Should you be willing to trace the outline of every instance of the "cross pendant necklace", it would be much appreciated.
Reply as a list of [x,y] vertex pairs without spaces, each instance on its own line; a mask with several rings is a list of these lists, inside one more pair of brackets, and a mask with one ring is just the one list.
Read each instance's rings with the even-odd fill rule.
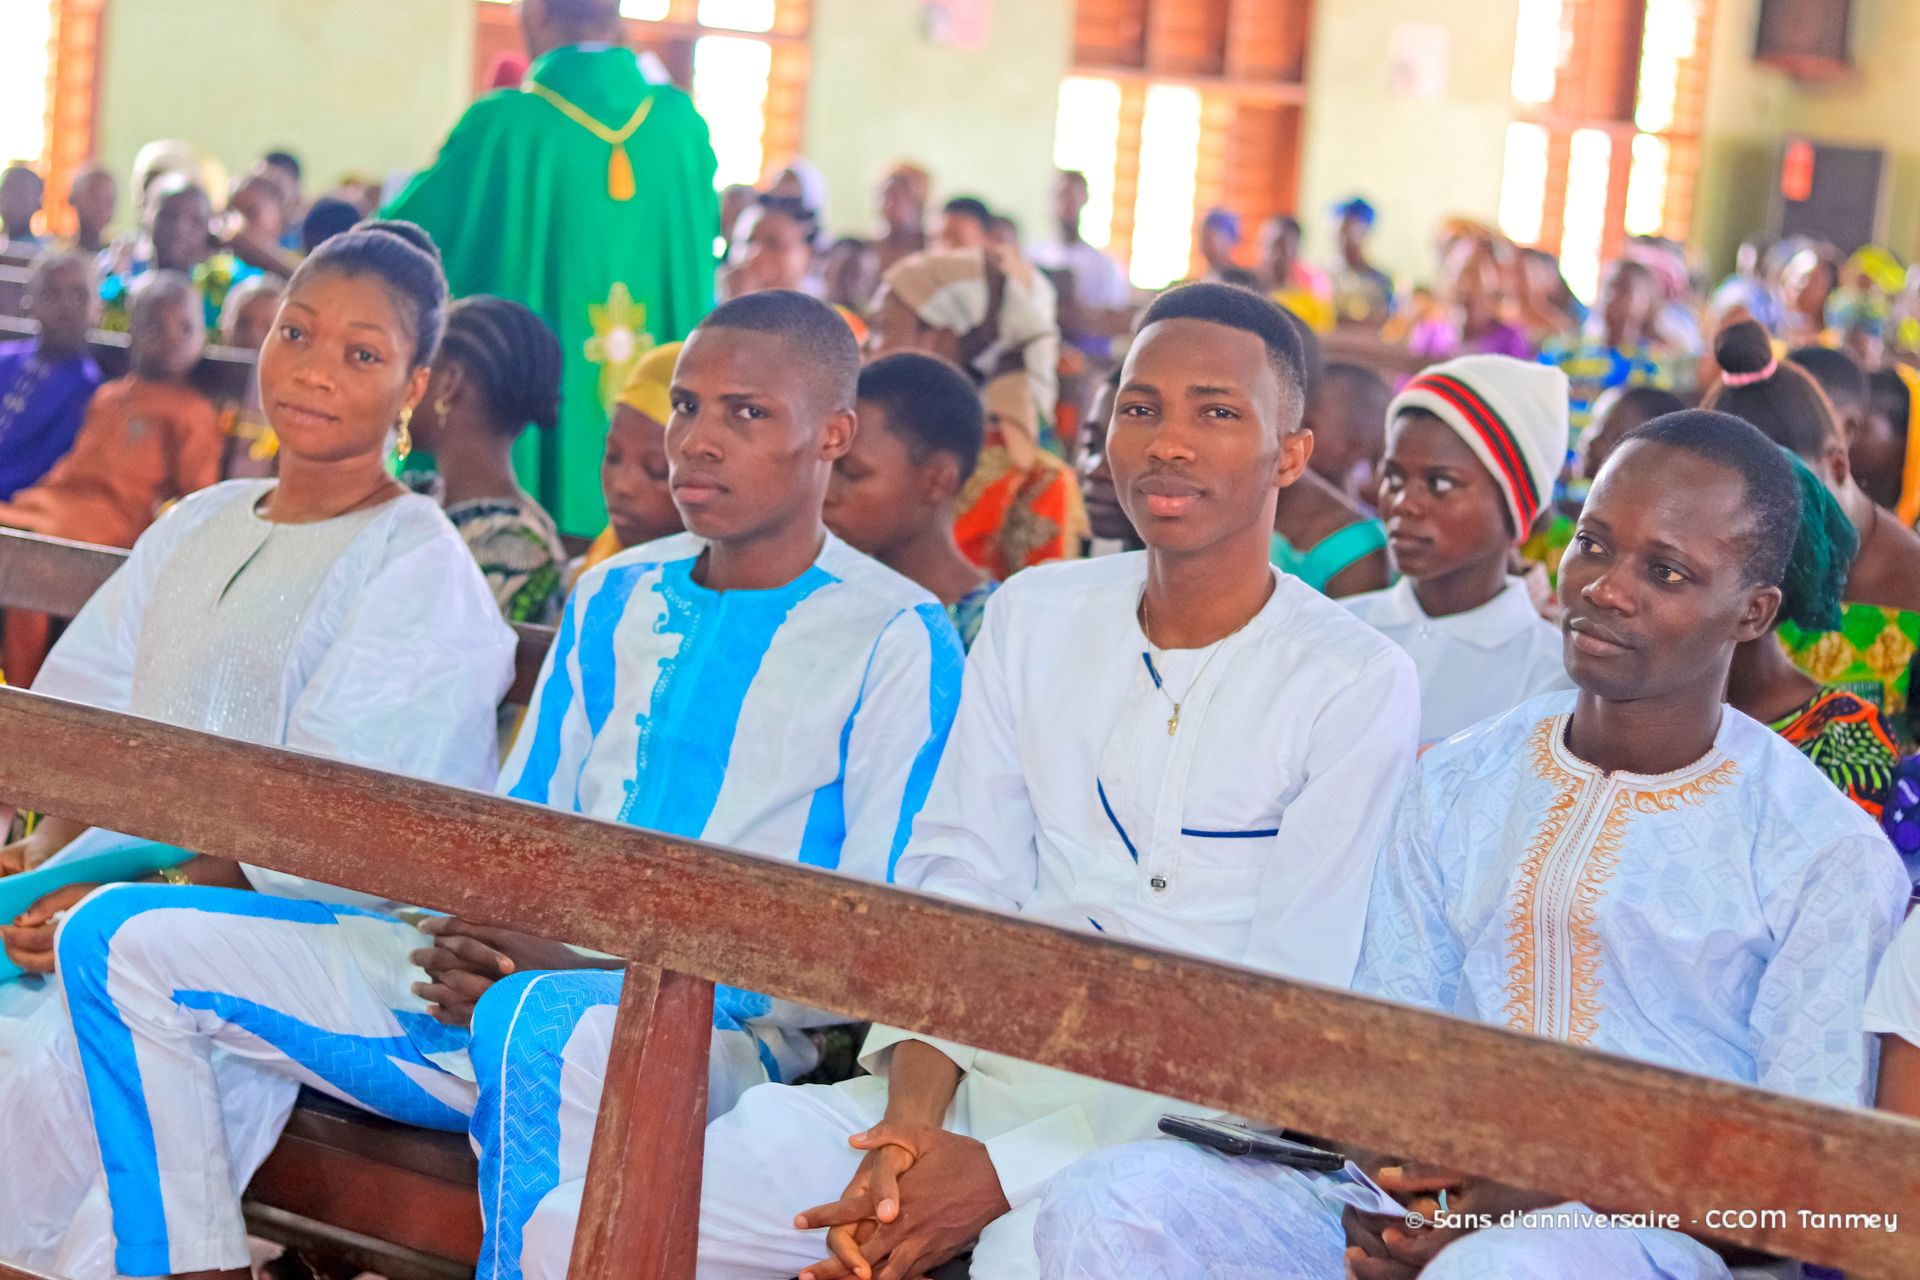
[[[1185,693],[1178,701],[1168,691],[1149,653],[1147,665],[1155,687],[1170,704],[1172,712],[1167,721],[1167,732],[1170,737],[1176,735],[1180,724],[1183,704],[1223,646],[1227,637],[1223,637],[1213,648],[1189,682]],[[1139,619],[1142,631],[1151,649],[1153,648],[1146,598],[1143,591],[1139,608]]]

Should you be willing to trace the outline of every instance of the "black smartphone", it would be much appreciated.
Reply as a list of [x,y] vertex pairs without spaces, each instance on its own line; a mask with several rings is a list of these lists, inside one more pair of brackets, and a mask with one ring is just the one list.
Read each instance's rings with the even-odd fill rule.
[[1332,1172],[1345,1168],[1346,1159],[1342,1155],[1294,1141],[1277,1134],[1226,1122],[1182,1115],[1163,1115],[1157,1124],[1162,1133],[1229,1155],[1251,1157],[1311,1171]]

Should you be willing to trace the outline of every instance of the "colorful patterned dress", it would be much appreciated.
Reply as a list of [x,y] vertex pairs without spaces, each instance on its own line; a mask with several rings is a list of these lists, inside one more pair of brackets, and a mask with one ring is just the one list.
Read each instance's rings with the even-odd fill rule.
[[1901,753],[1882,714],[1874,704],[1844,689],[1824,689],[1800,708],[1769,725],[1826,774],[1851,799],[1876,819],[1881,816]]
[[1912,752],[1920,742],[1920,730],[1910,698],[1913,665],[1920,648],[1920,613],[1861,603],[1844,604],[1842,628],[1834,632],[1805,631],[1789,622],[1782,622],[1777,632],[1796,666],[1827,688],[1845,690],[1878,707],[1902,752]]
[[564,598],[564,573],[568,560],[551,517],[531,500],[491,498],[458,503],[445,511],[476,559],[507,622],[551,625],[557,621]]

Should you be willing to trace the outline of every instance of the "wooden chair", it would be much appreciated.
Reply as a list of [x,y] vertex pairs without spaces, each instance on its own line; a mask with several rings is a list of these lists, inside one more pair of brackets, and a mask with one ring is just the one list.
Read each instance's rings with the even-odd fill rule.
[[[250,745],[15,690],[0,690],[0,743],[33,745],[0,752],[0,794],[48,812],[624,956],[628,960],[571,1271],[584,1280],[682,1280],[694,1273],[712,985],[715,980],[1129,1086],[1600,1205],[1655,1208],[1716,1239],[1891,1280],[1920,1275],[1920,1232],[1830,1227],[1808,1213],[1897,1212],[1920,1201],[1920,1123],[1809,1102],[1194,957],[1083,934],[840,875],[280,749]],[[350,1138],[319,1129],[324,1144],[285,1198],[374,1228],[385,1242],[417,1232],[405,1205],[349,1194],[338,1182],[371,1175],[347,1153],[448,1184],[459,1172],[452,1151],[388,1146],[355,1116]],[[74,553],[0,540],[0,585],[60,578],[13,562]],[[311,1110],[290,1136],[296,1147],[315,1133]],[[206,796],[248,794],[247,806],[205,804]],[[140,761],[140,786],[127,786],[128,760]],[[336,844],[344,819],[356,838]]]

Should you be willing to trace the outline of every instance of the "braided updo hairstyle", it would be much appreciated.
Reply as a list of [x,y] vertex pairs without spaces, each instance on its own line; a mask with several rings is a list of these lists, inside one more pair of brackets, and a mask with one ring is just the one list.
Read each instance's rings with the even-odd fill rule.
[[289,285],[289,293],[297,290],[305,279],[327,272],[377,278],[401,315],[415,344],[411,364],[415,369],[430,363],[439,349],[445,325],[449,294],[437,245],[421,227],[405,221],[369,221],[327,240],[303,261]]
[[476,384],[497,421],[515,436],[529,422],[549,432],[557,426],[563,365],[561,346],[551,328],[527,307],[513,300],[478,294],[455,303],[450,313],[439,359],[458,363]]
[[1715,341],[1715,360],[1732,381],[1715,387],[1702,407],[1732,415],[1755,426],[1776,444],[1808,462],[1818,464],[1839,435],[1838,418],[1818,383],[1801,367],[1775,356],[1771,336],[1763,326],[1751,320],[1728,325]]

